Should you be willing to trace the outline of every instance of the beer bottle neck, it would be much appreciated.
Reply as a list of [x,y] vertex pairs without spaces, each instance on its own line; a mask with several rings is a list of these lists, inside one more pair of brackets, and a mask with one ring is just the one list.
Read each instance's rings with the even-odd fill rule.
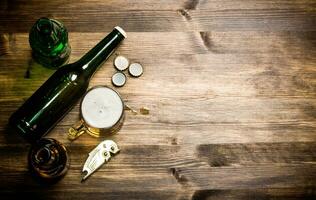
[[89,79],[99,67],[102,63],[104,61],[109,57],[122,40],[126,37],[125,32],[118,27],[119,28],[116,28],[93,48],[87,53],[78,61],[76,63],[77,66],[81,68],[81,70],[86,78]]

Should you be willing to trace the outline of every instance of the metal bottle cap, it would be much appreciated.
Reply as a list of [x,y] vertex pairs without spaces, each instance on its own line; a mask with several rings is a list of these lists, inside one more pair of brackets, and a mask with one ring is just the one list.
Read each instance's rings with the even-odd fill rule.
[[126,82],[126,78],[125,74],[121,72],[119,72],[115,73],[112,77],[112,84],[115,86],[119,87],[123,86]]
[[81,102],[80,109],[81,120],[69,129],[69,133],[68,135],[71,140],[75,139],[85,132],[92,136],[99,137],[101,133],[109,134],[116,133],[121,127],[123,123],[124,117],[124,105],[123,101],[117,92],[112,89],[105,86],[98,86],[89,90],[85,95]]
[[141,76],[143,72],[143,68],[141,64],[137,63],[132,63],[129,67],[129,74],[134,77],[138,77]]
[[129,61],[126,57],[122,56],[117,56],[114,60],[114,65],[117,70],[122,71],[123,71],[127,69],[129,65]]

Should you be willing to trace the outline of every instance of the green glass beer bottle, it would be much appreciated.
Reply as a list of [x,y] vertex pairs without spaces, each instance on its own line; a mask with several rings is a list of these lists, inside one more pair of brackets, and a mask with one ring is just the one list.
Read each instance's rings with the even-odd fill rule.
[[63,66],[56,71],[23,105],[11,116],[9,122],[13,128],[17,129],[17,132],[23,135],[28,141],[33,142],[39,139],[55,126],[60,119],[74,106],[78,99],[80,99],[88,87],[89,81],[92,76],[104,60],[105,61],[115,49],[126,36],[126,34],[123,29],[119,27],[115,27],[111,33],[110,33],[92,49],[80,59],[77,62]]
[[29,42],[32,49],[32,55],[34,59],[39,63],[46,67],[55,69],[67,62],[70,55],[71,50],[70,46],[68,42],[68,33],[64,25],[57,20],[45,18],[43,17],[36,21],[36,22],[32,27],[30,31],[29,38]]

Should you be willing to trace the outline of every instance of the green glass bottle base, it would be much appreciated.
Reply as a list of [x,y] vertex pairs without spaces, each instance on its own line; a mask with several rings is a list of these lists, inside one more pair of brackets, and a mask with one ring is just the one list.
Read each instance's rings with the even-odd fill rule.
[[45,17],[41,17],[43,18],[38,19],[31,29],[29,35],[29,42],[32,49],[32,55],[34,60],[38,63],[46,67],[56,69],[68,62],[69,56],[70,56],[71,48],[68,42],[68,33],[66,27],[60,22],[54,19],[50,19]]
[[58,57],[48,57],[39,53],[37,53],[33,51],[32,54],[33,59],[38,63],[45,67],[53,69],[56,69],[68,63],[69,61],[71,50],[71,48],[67,46],[65,49],[65,52],[61,53]]

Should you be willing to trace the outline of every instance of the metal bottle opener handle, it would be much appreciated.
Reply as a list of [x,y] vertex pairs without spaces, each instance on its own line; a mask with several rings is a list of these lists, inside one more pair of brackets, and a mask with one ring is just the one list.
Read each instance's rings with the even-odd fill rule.
[[108,162],[112,156],[113,155],[117,154],[120,150],[115,142],[111,140],[106,140],[102,142],[90,152],[88,157],[85,163],[82,171],[83,175],[82,181],[86,180],[87,178],[99,168],[106,162]]

